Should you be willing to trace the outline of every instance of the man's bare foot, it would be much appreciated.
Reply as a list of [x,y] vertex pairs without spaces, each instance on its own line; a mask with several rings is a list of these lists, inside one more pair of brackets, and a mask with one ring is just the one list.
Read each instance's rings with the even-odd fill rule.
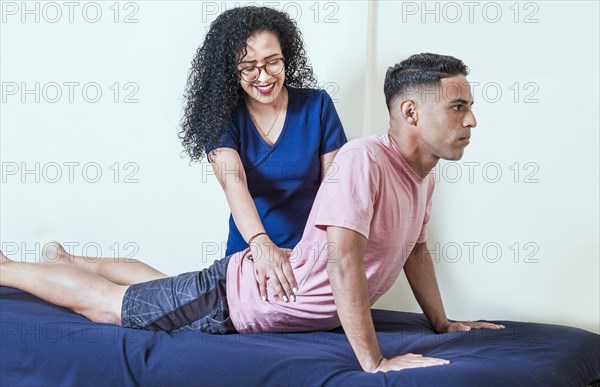
[[40,262],[47,263],[72,263],[73,261],[71,256],[58,241],[51,241],[44,245],[42,251],[41,258]]

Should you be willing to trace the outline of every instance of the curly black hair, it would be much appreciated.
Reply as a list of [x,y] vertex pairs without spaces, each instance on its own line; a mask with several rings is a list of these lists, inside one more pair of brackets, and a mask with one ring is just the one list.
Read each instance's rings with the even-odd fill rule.
[[198,49],[189,73],[184,97],[185,105],[180,130],[178,134],[185,151],[193,161],[200,161],[205,154],[205,148],[217,143],[225,131],[228,123],[233,119],[236,107],[244,95],[237,69],[239,58],[246,55],[246,40],[256,32],[271,31],[277,36],[285,59],[285,85],[301,89],[316,87],[316,80],[306,55],[301,33],[296,24],[287,14],[267,7],[248,6],[235,8],[225,11],[213,21],[202,45]]

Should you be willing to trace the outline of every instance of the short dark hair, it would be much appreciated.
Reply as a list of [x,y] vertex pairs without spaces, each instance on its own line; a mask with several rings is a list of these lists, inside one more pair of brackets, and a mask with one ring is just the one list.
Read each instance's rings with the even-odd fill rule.
[[469,72],[468,68],[461,60],[451,56],[428,53],[422,53],[413,55],[392,67],[388,68],[384,84],[384,93],[389,111],[393,99],[406,92],[423,86],[436,85],[440,84],[442,79],[462,74],[466,76]]

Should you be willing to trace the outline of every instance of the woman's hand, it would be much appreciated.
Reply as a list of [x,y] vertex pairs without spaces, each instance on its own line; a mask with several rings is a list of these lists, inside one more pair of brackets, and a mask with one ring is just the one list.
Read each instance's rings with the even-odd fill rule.
[[271,285],[280,298],[286,302],[295,301],[295,293],[298,287],[289,259],[292,250],[288,249],[282,249],[275,245],[265,233],[253,239],[250,247],[258,279],[260,295],[263,301],[267,301],[267,280]]

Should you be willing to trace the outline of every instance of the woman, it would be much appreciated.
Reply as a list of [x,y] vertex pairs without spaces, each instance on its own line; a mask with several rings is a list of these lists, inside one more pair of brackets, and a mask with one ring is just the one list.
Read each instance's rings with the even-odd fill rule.
[[[0,285],[21,289],[52,303],[69,308],[95,321],[145,329],[153,321],[138,321],[139,316],[152,317],[152,313],[164,314],[164,307],[184,309],[193,302],[200,302],[201,308],[193,312],[200,317],[191,323],[179,326],[175,320],[157,328],[165,330],[199,330],[215,333],[235,332],[227,316],[228,310],[223,289],[230,254],[250,246],[262,299],[266,301],[268,280],[278,296],[286,302],[294,301],[294,290],[297,286],[288,258],[289,250],[299,241],[320,183],[337,150],[347,141],[331,99],[324,91],[311,89],[315,82],[311,68],[307,63],[300,33],[286,14],[267,8],[247,7],[233,9],[222,14],[213,23],[193,63],[186,94],[187,102],[180,135],[184,146],[193,160],[200,160],[207,152],[232,210],[227,256],[201,272],[185,273],[177,277],[169,277],[146,264],[125,259],[88,259],[70,254],[58,243],[46,244],[43,253],[44,259],[55,264],[15,262],[0,253]],[[166,297],[153,304],[134,301],[151,293]],[[130,302],[145,306],[150,310],[136,310],[136,316],[123,312]],[[158,285],[169,291],[149,292],[147,287]],[[176,297],[177,305],[170,299]]]
[[193,161],[198,161],[206,154],[224,191],[231,210],[226,256],[249,247],[254,258],[261,296],[265,301],[267,280],[283,299],[293,299],[297,285],[288,259],[289,251],[300,239],[321,180],[339,148],[347,141],[340,121],[330,97],[324,91],[311,89],[316,82],[306,57],[300,32],[287,14],[265,7],[244,7],[227,10],[213,22],[193,62],[186,90],[187,101],[180,134],[183,145]]

